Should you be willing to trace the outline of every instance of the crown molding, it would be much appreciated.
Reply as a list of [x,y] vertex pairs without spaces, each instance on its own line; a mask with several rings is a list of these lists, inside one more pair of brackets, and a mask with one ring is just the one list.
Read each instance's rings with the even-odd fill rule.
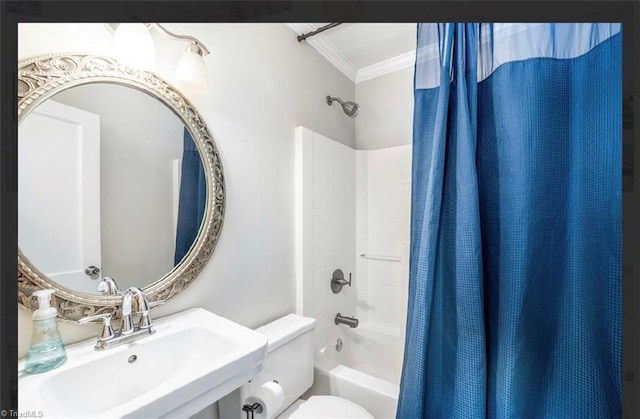
[[[330,42],[323,35],[319,34],[304,41],[315,50],[335,67],[355,83],[373,78],[414,65],[415,61],[415,50],[388,59],[358,70],[352,62],[347,58]],[[298,35],[316,30],[311,24],[305,23],[286,23],[285,25]]]
[[[330,42],[324,37],[320,35],[316,35],[303,41],[313,48],[340,71],[348,77],[351,81],[356,82],[357,70],[353,63],[349,60]],[[306,23],[289,23],[285,24],[298,35],[312,31],[316,28]]]
[[393,72],[409,67],[414,66],[416,57],[416,51],[413,50],[406,53],[401,54],[383,61],[371,65],[358,70],[355,82],[357,83],[368,80]]

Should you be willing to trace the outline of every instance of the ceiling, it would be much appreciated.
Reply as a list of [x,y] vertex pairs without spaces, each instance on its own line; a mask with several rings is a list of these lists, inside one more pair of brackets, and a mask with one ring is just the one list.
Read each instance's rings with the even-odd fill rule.
[[[415,61],[416,33],[416,23],[343,23],[311,37],[304,41],[313,48],[347,76],[356,83],[374,78],[384,74],[414,65]],[[291,23],[286,25],[298,35],[310,32],[323,26],[328,23]]]

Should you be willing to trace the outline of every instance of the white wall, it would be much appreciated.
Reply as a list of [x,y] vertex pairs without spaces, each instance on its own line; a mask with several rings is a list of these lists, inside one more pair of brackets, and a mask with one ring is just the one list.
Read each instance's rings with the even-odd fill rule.
[[[184,125],[172,111],[158,100],[140,91],[123,86],[102,83],[78,86],[57,94],[53,100],[100,115],[100,186],[102,275],[115,278],[120,288],[125,289],[131,286],[143,287],[150,284],[170,271],[174,267],[175,239],[175,227],[173,221],[173,160],[182,158]],[[153,243],[153,251],[149,251],[149,243]],[[93,292],[98,292],[94,283]]]
[[412,140],[413,118],[413,67],[408,67],[376,78],[356,83],[356,101],[360,106],[360,111],[356,120],[356,149],[361,150],[367,150],[411,144]]
[[[172,301],[154,311],[157,317],[193,307],[202,307],[244,325],[254,328],[295,310],[293,205],[294,183],[294,126],[303,125],[351,146],[355,145],[355,122],[323,101],[328,92],[343,97],[355,97],[355,85],[311,48],[297,41],[294,34],[284,24],[166,24],[168,30],[196,36],[212,51],[206,60],[209,78],[209,87],[197,96],[189,96],[207,123],[219,148],[224,168],[227,197],[224,225],[216,250],[196,281]],[[108,53],[111,36],[102,24],[19,24],[18,40],[20,60],[38,54],[82,49]],[[183,51],[183,44],[154,35],[157,59],[157,73],[172,82],[176,63]],[[67,343],[95,336],[99,327],[59,324],[63,340]],[[31,319],[29,313],[19,310],[19,356],[25,356],[31,334]]]

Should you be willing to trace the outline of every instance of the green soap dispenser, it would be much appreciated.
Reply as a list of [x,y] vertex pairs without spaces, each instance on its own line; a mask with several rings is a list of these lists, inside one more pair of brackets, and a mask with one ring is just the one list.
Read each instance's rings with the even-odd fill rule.
[[34,374],[46,372],[54,369],[62,365],[67,359],[66,352],[58,331],[56,319],[57,314],[57,310],[50,306],[51,295],[55,292],[53,289],[37,290],[33,294],[38,298],[39,308],[33,314],[33,332],[31,345],[27,353],[25,371],[28,374]]

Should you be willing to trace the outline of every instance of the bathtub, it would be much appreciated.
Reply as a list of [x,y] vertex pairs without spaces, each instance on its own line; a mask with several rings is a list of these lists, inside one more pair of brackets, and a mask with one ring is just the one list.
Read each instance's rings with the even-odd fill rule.
[[[344,326],[333,328],[329,342],[315,355],[314,384],[303,397],[305,399],[313,395],[333,395],[353,401],[366,409],[377,419],[395,418],[399,389],[399,382],[402,363],[402,354],[403,338],[387,330],[373,326],[362,324],[354,330]],[[342,341],[341,351],[336,351],[336,342],[339,337]]]

